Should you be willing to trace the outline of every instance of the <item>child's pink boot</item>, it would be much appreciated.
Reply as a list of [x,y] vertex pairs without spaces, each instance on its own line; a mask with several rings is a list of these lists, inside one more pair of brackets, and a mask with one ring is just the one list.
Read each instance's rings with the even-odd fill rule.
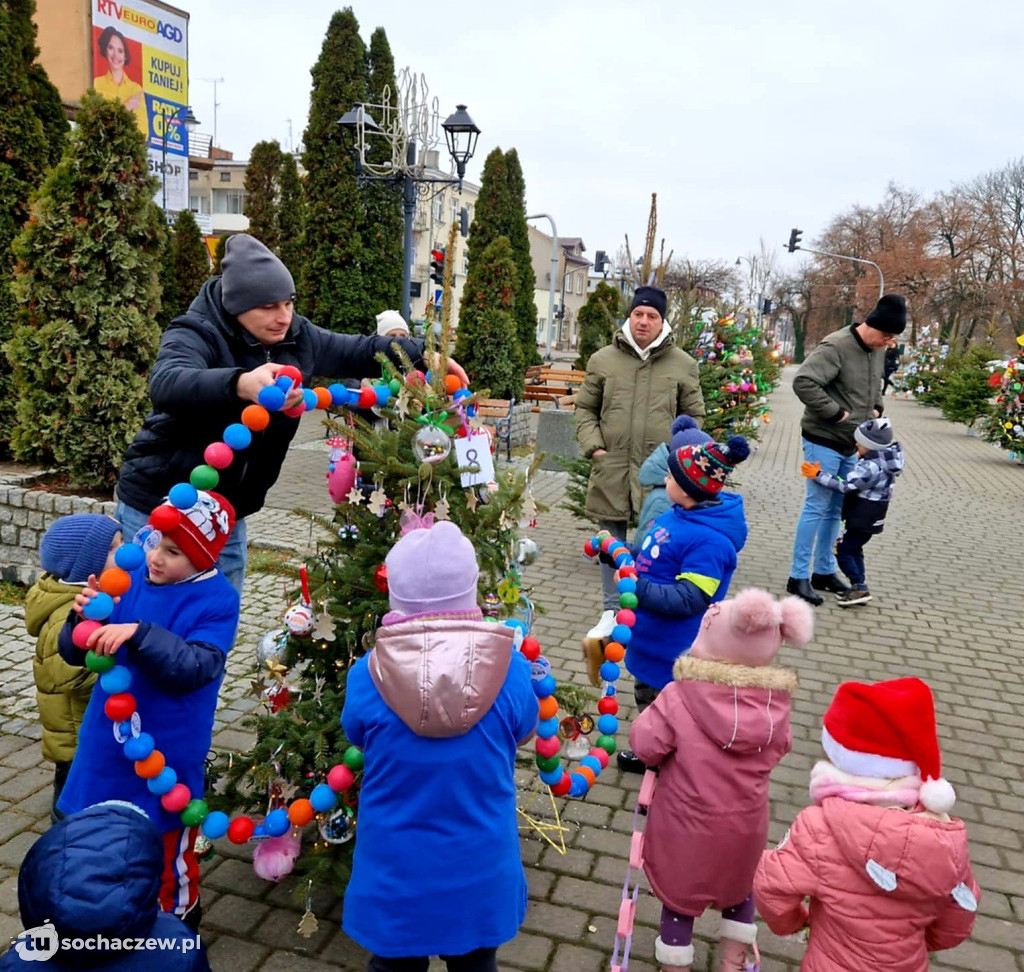
[[759,966],[756,945],[756,925],[738,922],[723,918],[720,925],[715,972],[757,972]]

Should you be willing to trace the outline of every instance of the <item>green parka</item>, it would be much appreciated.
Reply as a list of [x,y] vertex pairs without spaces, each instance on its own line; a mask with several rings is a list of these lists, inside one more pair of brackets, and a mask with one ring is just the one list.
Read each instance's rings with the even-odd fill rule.
[[62,583],[51,574],[44,573],[28,591],[25,604],[25,616],[27,632],[38,639],[33,665],[40,719],[43,727],[42,752],[45,758],[54,762],[71,762],[77,746],[78,732],[97,676],[82,667],[73,667],[64,662],[58,651],[58,635],[64,625],[76,594],[81,590],[81,586]]
[[586,377],[577,396],[575,418],[581,453],[590,458],[595,449],[608,450],[602,455],[593,458],[586,502],[587,511],[600,520],[635,521],[645,495],[638,478],[639,467],[659,444],[669,442],[672,422],[678,414],[688,414],[702,425],[705,409],[696,361],[676,345],[670,332],[644,360],[621,329],[614,334],[612,344],[598,350],[588,360]]

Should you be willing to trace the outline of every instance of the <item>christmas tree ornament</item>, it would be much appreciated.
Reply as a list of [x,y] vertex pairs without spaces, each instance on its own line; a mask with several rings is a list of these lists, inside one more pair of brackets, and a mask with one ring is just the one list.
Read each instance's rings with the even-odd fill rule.
[[287,645],[288,634],[286,629],[280,628],[267,632],[259,639],[256,649],[257,666],[261,667],[271,659],[279,661]]
[[356,820],[353,808],[343,805],[323,817],[319,823],[319,834],[327,843],[336,845],[347,843],[355,836]]
[[388,581],[387,568],[386,564],[382,563],[376,569],[374,573],[374,586],[382,593],[388,593]]
[[483,595],[481,608],[483,615],[488,618],[496,619],[499,617],[502,603],[500,597],[493,591],[488,591]]
[[477,509],[478,499],[476,492],[472,488],[466,489],[466,507],[470,512],[475,513]]
[[383,517],[389,501],[383,488],[378,482],[369,496],[368,509],[371,513],[379,518]]
[[360,506],[364,500],[364,495],[357,485],[353,485],[350,491],[345,498],[345,501],[349,504],[355,506]]
[[418,461],[433,464],[442,461],[447,458],[451,450],[451,437],[435,425],[429,424],[418,430],[412,441],[412,450]]
[[307,604],[296,604],[289,608],[284,615],[284,622],[289,632],[298,637],[304,637],[312,632],[314,625],[314,619],[311,607]]
[[334,622],[328,610],[328,602],[325,600],[321,602],[321,611],[317,614],[316,624],[312,632],[312,637],[317,640],[328,641],[334,641],[336,636]]

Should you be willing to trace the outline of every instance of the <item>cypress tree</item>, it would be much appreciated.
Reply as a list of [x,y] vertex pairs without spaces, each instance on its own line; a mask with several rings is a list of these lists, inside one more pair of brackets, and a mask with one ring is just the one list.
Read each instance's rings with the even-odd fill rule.
[[[372,181],[361,187],[366,211],[362,229],[364,285],[372,313],[402,306],[403,262],[403,192],[401,183]],[[378,27],[370,37],[367,82],[367,100],[370,105],[383,104],[386,89],[392,109],[397,107],[398,90],[395,76],[394,61],[385,30]],[[390,160],[390,147],[384,139],[371,140],[368,162],[377,164]],[[375,118],[380,124],[383,118]]]
[[302,160],[307,173],[304,184],[306,199],[306,257],[302,290],[305,314],[316,324],[332,330],[354,333],[367,331],[376,310],[370,300],[362,274],[363,252],[361,232],[365,222],[365,206],[356,180],[354,162],[345,149],[337,123],[342,114],[367,99],[366,76],[367,52],[351,7],[333,14],[319,57],[311,72],[313,81],[309,119],[304,138],[305,152]]
[[219,237],[214,249],[213,260],[211,271],[211,275],[220,275],[222,272],[221,263],[225,255],[226,240],[233,234],[228,233]]
[[457,334],[456,357],[467,370],[473,388],[499,398],[521,398],[524,385],[524,367],[515,331],[514,309],[518,278],[512,249],[507,237],[498,237],[470,265],[464,288]]
[[279,246],[278,255],[289,270],[298,287],[303,277],[304,252],[303,237],[305,218],[305,204],[301,182],[294,156],[290,153],[283,153],[281,161],[279,206],[277,216],[277,227]]
[[12,448],[17,459],[57,465],[79,486],[113,485],[125,448],[140,425],[149,401],[146,375],[157,349],[158,270],[164,221],[153,200],[158,183],[149,175],[144,136],[138,131],[134,116],[119,103],[90,93],[84,100],[61,161],[50,171],[34,203],[31,217],[14,245],[16,264],[12,289],[18,305],[13,337],[5,349],[12,366],[17,403]]
[[579,313],[579,333],[578,356],[574,363],[575,369],[584,369],[589,358],[594,352],[610,343],[616,325],[621,317],[621,299],[618,289],[602,280],[596,287]]
[[283,158],[279,143],[275,140],[258,142],[252,150],[246,172],[244,184],[246,195],[245,215],[249,218],[248,233],[265,244],[270,249],[279,255],[279,227],[278,222],[281,167]]
[[518,154],[514,148],[505,153],[506,175],[508,181],[507,202],[507,233],[512,249],[518,277],[514,314],[518,338],[525,366],[540,364],[542,360],[538,351],[536,334],[538,313],[534,300],[536,281],[531,258],[525,201],[525,182]]
[[[3,106],[0,112],[0,347],[11,337],[15,306],[10,286],[13,259],[11,244],[29,216],[30,196],[42,180],[45,171],[59,160],[68,129],[59,94],[36,59],[38,55],[33,17],[36,7],[35,0],[0,0],[0,90],[3,94]],[[0,354],[0,452],[7,452],[14,421],[14,400],[7,360]]]
[[174,286],[170,302],[166,293],[162,297],[161,320],[165,325],[178,316],[186,312],[199,290],[210,275],[210,261],[207,249],[193,214],[186,209],[178,214],[169,248],[170,258],[167,262]]

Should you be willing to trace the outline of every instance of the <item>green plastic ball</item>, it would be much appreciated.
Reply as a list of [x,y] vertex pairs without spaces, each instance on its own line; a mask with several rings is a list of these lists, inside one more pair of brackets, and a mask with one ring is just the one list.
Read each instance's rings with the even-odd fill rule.
[[98,674],[106,673],[115,667],[116,661],[113,656],[106,655],[100,656],[95,651],[91,650],[86,653],[85,663],[86,667],[91,671]]
[[620,594],[619,599],[619,606],[623,608],[634,609],[638,606],[638,599],[636,594],[628,592]]
[[201,464],[194,468],[191,473],[189,478],[190,484],[197,489],[208,490],[214,489],[217,485],[219,481],[219,473],[211,466],[205,464]]
[[400,380],[395,378],[388,381],[388,387],[392,394],[396,396],[400,394],[402,388],[402,384]]
[[544,772],[553,772],[560,764],[560,759],[558,756],[550,757],[545,757],[538,755],[536,758],[536,763],[539,769]]
[[199,826],[209,814],[209,809],[205,800],[199,799],[193,799],[187,805],[180,815],[183,824],[187,827]]
[[344,765],[354,772],[361,770],[364,764],[364,756],[361,750],[354,746],[350,746],[345,752],[343,758]]
[[600,735],[595,742],[595,746],[605,750],[609,755],[613,755],[616,750],[616,742],[614,737],[609,735]]

